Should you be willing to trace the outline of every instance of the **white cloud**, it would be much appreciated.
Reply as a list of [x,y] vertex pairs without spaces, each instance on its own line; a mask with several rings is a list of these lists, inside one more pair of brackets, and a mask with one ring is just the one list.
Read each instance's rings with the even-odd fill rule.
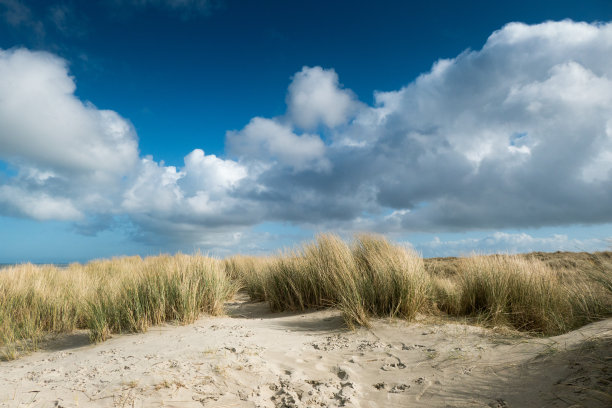
[[[235,207],[241,207],[228,195],[247,174],[247,168],[233,161],[221,159],[197,149],[185,157],[185,167],[178,168],[154,161],[152,157],[139,158],[137,137],[130,123],[113,111],[97,109],[92,103],[84,103],[74,95],[75,83],[68,73],[66,61],[47,53],[17,49],[6,51],[0,50],[0,159],[11,164],[17,174],[10,177],[4,176],[0,184],[0,214],[45,220],[50,219],[79,221],[82,225],[94,225],[100,228],[106,227],[99,220],[111,222],[113,216],[129,216],[139,228],[148,229],[146,224],[160,221],[181,223],[190,222],[200,225],[225,223]],[[244,217],[236,216],[240,223],[244,223]],[[94,218],[96,222],[87,221],[88,216]],[[219,215],[226,211],[228,216]]]
[[[595,41],[600,40],[601,29],[598,25],[581,22],[574,22],[570,20],[555,22],[547,22],[542,24],[530,25],[518,22],[513,22],[506,25],[500,30],[496,31],[490,36],[484,49],[496,47],[501,47],[508,46],[513,48],[517,46],[523,47],[528,46],[530,50],[536,51],[544,48],[546,49],[558,47],[561,43],[563,47],[582,47],[585,45],[590,45]],[[611,28],[603,26],[604,31]]]
[[185,157],[185,176],[182,180],[182,184],[188,191],[199,191],[222,192],[236,187],[239,181],[247,177],[247,168],[231,160],[224,160],[213,155],[205,155],[204,151],[200,149],[195,149]]
[[[294,77],[287,99],[288,109],[284,124],[287,130],[294,127],[340,126],[331,131],[331,140],[325,148],[325,157],[330,163],[327,173],[304,176],[272,165],[256,177],[265,194],[255,196],[266,204],[270,215],[312,225],[351,229],[364,225],[383,225],[387,230],[434,231],[612,222],[612,167],[608,158],[612,156],[612,135],[609,124],[612,107],[612,24],[591,24],[562,21],[536,25],[510,24],[492,34],[482,50],[466,51],[455,58],[436,61],[431,70],[398,91],[375,93],[375,107],[360,105],[358,109],[343,108],[356,103],[346,91],[339,88],[336,73],[318,68],[305,68]],[[253,156],[268,157],[264,149],[258,150],[239,140]],[[383,218],[388,211],[395,211],[393,218]],[[297,95],[303,95],[302,102],[296,103]]]
[[43,192],[34,192],[25,190],[15,186],[0,185],[0,213],[39,220],[66,220],[71,221],[83,219],[83,214],[75,207],[69,199],[51,196]]
[[[96,109],[91,103],[84,103],[74,96],[75,83],[68,73],[66,62],[52,54],[21,49],[0,50],[0,159],[11,164],[17,171],[17,175],[9,179],[4,187],[13,189],[11,194],[3,194],[0,198],[0,206],[7,209],[22,203],[25,207],[9,213],[41,219],[81,219],[88,213],[103,213],[114,212],[117,204],[115,199],[123,187],[124,179],[129,178],[139,165],[137,137],[130,123],[112,111]],[[45,212],[41,206],[49,206]]]
[[[368,112],[361,111],[350,127],[343,131],[346,139],[369,132],[377,137],[363,146],[363,157],[368,157],[349,166],[369,167],[358,184],[370,184],[378,190],[377,203],[397,210],[411,209],[401,220],[404,230],[438,230],[553,225],[610,221],[612,204],[610,165],[607,159],[612,152],[609,121],[612,104],[612,24],[596,25],[563,21],[537,25],[511,24],[494,33],[481,50],[464,52],[456,58],[438,61],[430,71],[400,90],[376,94],[377,105]],[[333,151],[328,154],[333,166],[340,160],[347,160],[342,151]]]
[[[612,223],[612,24],[591,24],[562,21],[531,25],[512,23],[493,33],[482,48],[434,63],[432,69],[397,91],[375,93],[375,106],[367,106],[340,85],[336,71],[307,66],[295,75],[288,89],[286,114],[275,118],[254,117],[243,129],[226,133],[227,150],[235,159],[207,155],[199,148],[186,155],[184,167],[170,167],[149,157],[141,159],[132,125],[113,111],[100,110],[74,96],[75,85],[63,60],[50,54],[22,50],[0,51],[0,158],[18,170],[16,175],[3,177],[0,213],[38,218],[72,219],[124,215],[135,225],[141,240],[170,239],[203,242],[205,234],[225,234],[264,222],[288,222],[319,229],[330,227],[345,231],[366,227],[380,232],[493,230],[554,225]],[[518,248],[563,246],[570,238],[553,238],[546,242],[539,238],[494,235],[490,244]],[[457,248],[472,245],[487,247],[489,240],[457,243]],[[47,212],[30,203],[36,198],[50,207]]]
[[279,123],[274,120],[256,117],[251,120],[247,126],[240,131],[227,132],[227,141],[230,152],[246,160],[251,160],[268,162],[272,160],[278,161],[281,165],[286,166],[298,171],[312,168],[323,171],[329,167],[329,163],[325,156],[325,145],[318,135],[305,134],[299,135],[295,134],[290,126]]
[[185,166],[179,170],[173,166],[167,166],[156,162],[150,157],[143,158],[138,173],[124,194],[121,209],[130,214],[146,214],[160,219],[175,220],[182,222],[211,224],[216,217],[222,217],[222,213],[231,211],[233,199],[229,194],[247,174],[246,169],[236,162],[220,159],[213,155],[205,155],[202,150],[196,149],[185,157]]
[[299,127],[307,130],[314,129],[321,124],[331,128],[347,123],[357,109],[359,105],[351,91],[339,88],[338,74],[332,69],[325,70],[320,67],[304,67],[301,71],[295,74],[288,90],[287,101],[288,113],[294,123]]
[[65,61],[51,54],[20,49],[0,51],[0,129],[0,159],[12,162],[26,162],[62,173],[72,173],[76,172],[107,177],[129,173],[138,161],[138,149],[136,136],[130,123],[113,111],[99,110],[89,103],[84,103],[74,96],[75,83],[68,73]]
[[160,213],[173,213],[180,202],[183,198],[183,194],[176,182],[181,178],[184,177],[184,173],[180,172],[173,166],[164,166],[157,163],[150,157],[146,157],[141,160],[139,172],[132,184],[124,194],[124,199],[122,203],[122,208],[128,212],[145,213],[157,212]]

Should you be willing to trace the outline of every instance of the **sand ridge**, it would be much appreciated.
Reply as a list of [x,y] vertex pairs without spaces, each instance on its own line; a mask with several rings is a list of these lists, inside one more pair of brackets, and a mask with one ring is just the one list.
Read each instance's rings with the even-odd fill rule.
[[266,303],[249,302],[245,295],[240,295],[226,306],[228,316],[203,318],[188,326],[166,325],[150,329],[147,333],[117,336],[101,344],[89,345],[86,333],[81,332],[52,341],[43,350],[14,361],[0,362],[0,407],[371,407],[405,407],[416,406],[439,407],[606,407],[612,405],[612,319],[601,321],[564,335],[548,338],[509,335],[479,327],[450,323],[412,323],[399,320],[375,320],[371,329],[347,330],[339,313],[333,309],[303,313],[270,313]]

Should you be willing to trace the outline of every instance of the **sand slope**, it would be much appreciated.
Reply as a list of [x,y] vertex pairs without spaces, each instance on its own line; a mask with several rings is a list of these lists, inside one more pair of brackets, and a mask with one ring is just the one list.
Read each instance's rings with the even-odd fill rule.
[[377,320],[371,330],[345,331],[338,312],[329,310],[302,314],[270,314],[265,304],[249,302],[243,297],[228,305],[229,317],[204,318],[189,326],[162,326],[143,334],[118,336],[99,345],[88,345],[86,333],[78,333],[50,343],[46,349],[15,361],[0,363],[0,407],[226,407],[405,407],[416,406],[439,407],[606,407],[612,405],[612,319],[592,324],[574,332],[548,339],[506,336],[481,328],[457,324],[427,324]]

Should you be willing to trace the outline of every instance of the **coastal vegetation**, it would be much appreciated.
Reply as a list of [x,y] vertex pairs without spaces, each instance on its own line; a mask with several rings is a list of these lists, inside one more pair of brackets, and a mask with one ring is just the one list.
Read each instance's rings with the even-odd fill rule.
[[220,260],[199,254],[149,257],[123,257],[61,267],[24,264],[4,268],[0,274],[0,353],[3,358],[12,359],[37,348],[50,335],[88,330],[91,342],[104,341],[115,333],[143,332],[152,326],[167,322],[189,324],[203,314],[214,315],[223,314],[223,305],[240,290],[246,291],[252,300],[267,302],[273,311],[301,311],[314,308],[336,308],[341,311],[347,327],[370,326],[372,318],[388,317],[411,320],[417,316],[458,317],[472,323],[490,326],[503,326],[537,335],[552,335],[566,332],[590,322],[612,315],[612,252],[584,253],[537,253],[514,255],[474,255],[466,257],[424,259],[413,250],[375,235],[358,235],[349,243],[332,234],[322,234],[314,241],[276,255],[261,257],[239,255]]

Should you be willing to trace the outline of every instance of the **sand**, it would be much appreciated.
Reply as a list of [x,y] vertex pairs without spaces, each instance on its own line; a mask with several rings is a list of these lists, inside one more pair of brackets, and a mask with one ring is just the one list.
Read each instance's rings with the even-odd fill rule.
[[85,331],[51,340],[44,349],[14,361],[0,362],[0,407],[373,407],[612,407],[612,318],[557,337],[539,338],[448,322],[432,323],[383,319],[374,321],[372,329],[346,330],[337,311],[327,310],[304,313],[270,313],[265,304],[250,302],[242,295],[227,305],[228,316],[203,318],[188,326],[163,325],[142,334],[118,335],[100,345],[89,344]]

